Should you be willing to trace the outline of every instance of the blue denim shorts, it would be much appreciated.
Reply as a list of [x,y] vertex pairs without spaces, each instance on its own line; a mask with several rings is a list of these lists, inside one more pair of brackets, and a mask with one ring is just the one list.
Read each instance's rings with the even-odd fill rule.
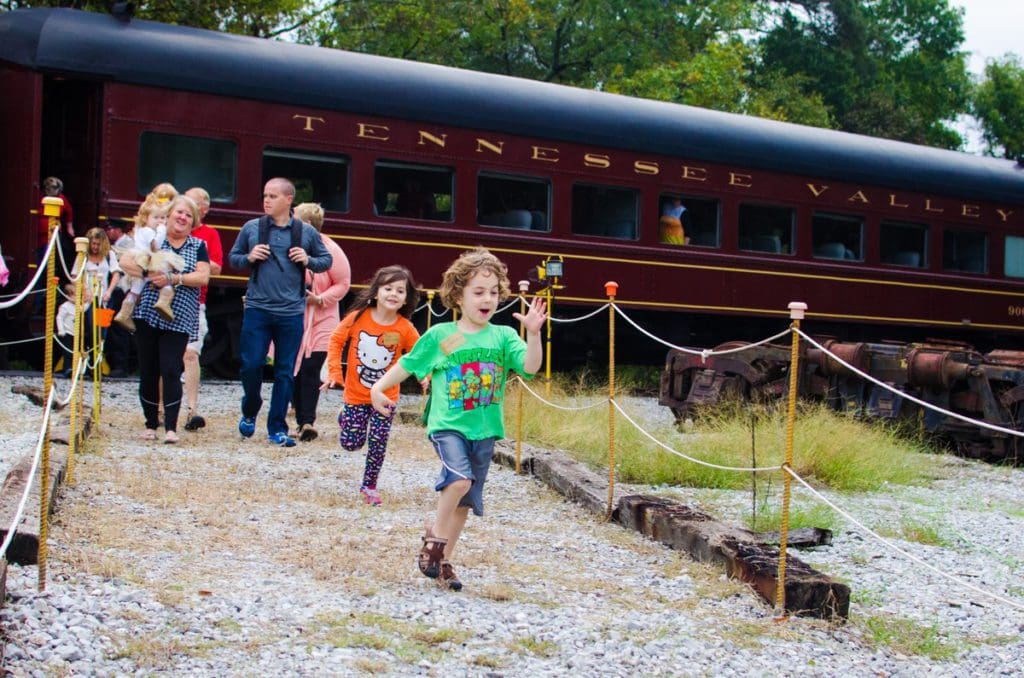
[[456,431],[436,431],[428,436],[434,446],[442,465],[435,487],[435,491],[440,491],[457,480],[468,479],[472,481],[471,489],[460,499],[459,506],[470,507],[476,516],[484,516],[482,492],[491,463],[495,438],[488,438],[480,440],[469,440]]

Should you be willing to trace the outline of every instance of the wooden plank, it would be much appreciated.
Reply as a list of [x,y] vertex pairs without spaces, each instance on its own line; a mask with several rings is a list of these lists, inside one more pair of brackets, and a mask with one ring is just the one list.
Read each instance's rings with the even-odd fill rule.
[[[39,480],[38,475],[32,481],[32,486],[21,519],[15,528],[16,533],[6,553],[8,562],[24,565],[36,564],[38,555],[39,531],[40,521]],[[0,540],[5,539],[28,481],[32,463],[32,455],[25,455],[11,469],[0,488]],[[51,446],[50,455],[50,476],[48,490],[48,503],[50,515],[54,510],[58,490],[63,481],[66,470],[66,450]]]

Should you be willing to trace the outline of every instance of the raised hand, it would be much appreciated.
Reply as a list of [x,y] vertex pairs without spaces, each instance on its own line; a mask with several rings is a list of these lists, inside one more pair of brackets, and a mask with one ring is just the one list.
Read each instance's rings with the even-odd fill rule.
[[529,310],[525,316],[519,313],[513,313],[513,317],[522,323],[528,334],[537,334],[543,326],[547,318],[546,307],[546,300],[539,296],[535,296],[531,302]]

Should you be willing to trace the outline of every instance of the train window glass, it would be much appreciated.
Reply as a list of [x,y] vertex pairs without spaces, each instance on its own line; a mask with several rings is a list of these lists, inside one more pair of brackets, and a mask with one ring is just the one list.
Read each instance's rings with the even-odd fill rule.
[[985,273],[987,269],[987,235],[983,232],[964,229],[945,229],[943,233],[943,266],[944,270],[974,273]]
[[880,263],[919,268],[924,268],[928,266],[927,257],[928,229],[926,225],[914,223],[883,220],[880,225]]
[[551,189],[549,181],[537,178],[521,177],[485,172],[481,172],[478,178],[477,195],[477,221],[480,225],[546,232],[550,231],[549,210]]
[[374,210],[377,215],[450,222],[453,218],[453,194],[454,172],[450,167],[411,164],[394,161],[378,161],[375,165],[374,190]]
[[819,258],[854,260],[863,260],[862,242],[863,222],[861,218],[852,216],[823,213],[814,213],[812,220],[812,248],[813,256]]
[[1019,278],[1024,277],[1024,237],[1014,236],[1006,236],[1005,245],[1004,274],[1008,277],[1012,277]]
[[[659,196],[660,213],[658,227],[659,241],[666,244],[717,247],[719,243],[719,204],[717,200],[688,197],[678,194],[664,193]],[[675,230],[681,226],[682,242],[677,231]],[[673,222],[674,217],[680,221],[678,225]]]
[[738,232],[740,250],[788,254],[793,254],[793,228],[795,212],[792,208],[762,205],[740,204],[739,209]]
[[572,230],[574,234],[608,237],[634,241],[637,237],[638,192],[634,190],[605,186],[577,184],[572,187]]
[[285,177],[292,181],[296,189],[294,204],[309,202],[318,202],[325,211],[342,212],[348,211],[348,194],[350,161],[346,156],[321,154],[304,151],[275,148],[266,148],[263,153],[262,177],[264,182],[275,177]]
[[213,203],[230,203],[236,200],[237,146],[233,141],[144,131],[140,137],[138,181],[138,193],[145,196],[156,184],[169,182],[184,190],[195,185],[207,189]]

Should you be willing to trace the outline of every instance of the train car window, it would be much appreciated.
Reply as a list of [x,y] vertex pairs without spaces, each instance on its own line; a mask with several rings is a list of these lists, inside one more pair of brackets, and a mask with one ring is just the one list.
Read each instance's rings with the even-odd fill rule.
[[152,132],[146,131],[140,135],[137,191],[144,196],[156,185],[163,182],[169,182],[184,189],[195,186],[201,186],[207,190],[213,203],[231,203],[236,200],[237,158],[237,145],[234,141]]
[[396,161],[377,161],[375,165],[374,188],[374,213],[383,216],[450,222],[453,220],[453,195],[454,173],[452,168],[439,166],[404,163]]
[[[696,198],[670,193],[664,193],[659,196],[660,212],[658,226],[659,241],[665,244],[719,247],[719,200]],[[678,220],[678,226],[674,220]]]
[[927,256],[928,248],[928,227],[923,224],[882,220],[880,226],[880,263],[919,268],[927,268],[928,264]]
[[1007,235],[1005,241],[1004,273],[1007,277],[1024,278],[1024,237],[1014,236]]
[[638,191],[607,186],[575,184],[572,193],[572,232],[576,234],[607,237],[627,240],[637,239]]
[[477,193],[477,223],[487,226],[546,232],[550,231],[549,210],[551,190],[549,181],[541,178],[522,177],[486,172],[481,172],[478,178]]
[[348,157],[340,155],[329,155],[297,150],[274,148],[266,148],[263,153],[262,177],[264,182],[275,177],[285,177],[292,181],[296,188],[294,203],[313,202],[319,203],[325,211],[348,212],[350,161]]
[[786,254],[794,253],[793,237],[795,210],[791,208],[764,205],[743,204],[739,206],[738,234],[740,250]]
[[965,229],[943,229],[943,270],[973,273],[987,273],[987,234],[983,232]]
[[863,235],[863,219],[854,216],[822,213],[814,213],[812,219],[812,251],[814,257],[819,258],[853,260],[862,261],[863,257],[862,239]]

